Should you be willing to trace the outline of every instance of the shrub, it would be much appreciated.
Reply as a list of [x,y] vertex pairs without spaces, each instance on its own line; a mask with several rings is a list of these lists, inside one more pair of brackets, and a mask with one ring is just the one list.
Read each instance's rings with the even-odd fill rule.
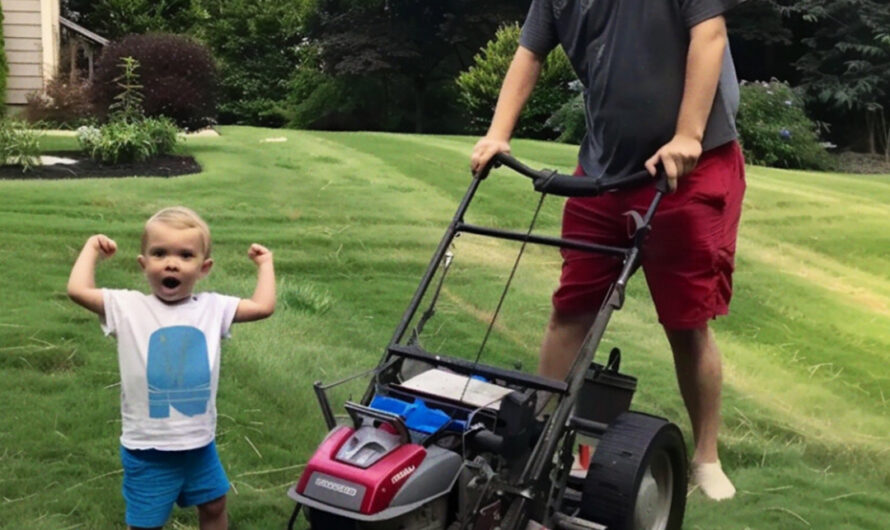
[[86,126],[77,129],[77,141],[92,159],[103,164],[115,164],[119,162],[141,162],[150,158],[154,155],[152,147],[151,138],[146,130],[137,123],[119,120],[106,123],[100,128]]
[[28,128],[26,123],[20,120],[4,119],[0,122],[0,155],[3,165],[21,165],[24,173],[40,163],[39,135]]
[[178,129],[175,123],[169,118],[163,116],[159,118],[148,118],[142,121],[142,125],[151,139],[156,155],[162,155],[171,153],[174,151],[179,140],[178,133]]
[[52,79],[46,86],[45,90],[33,92],[27,96],[27,103],[23,111],[24,118],[32,124],[40,124],[48,127],[73,129],[94,121],[94,108],[90,100],[89,85],[86,81],[78,79],[72,81],[64,77],[59,76]]
[[[456,82],[459,88],[461,99],[470,113],[471,128],[476,132],[484,132],[490,122],[497,100],[502,82],[518,45],[520,29],[517,23],[501,28],[481,52],[474,57],[474,65],[459,75]],[[535,89],[524,108],[515,132],[517,136],[544,138],[553,137],[553,130],[545,125],[546,120],[565,103],[571,99],[573,94],[568,84],[577,79],[569,61],[562,49],[558,48],[548,55]]]
[[169,153],[174,149],[178,140],[176,124],[169,118],[164,116],[156,118],[146,118],[142,106],[144,99],[138,73],[139,63],[131,57],[123,57],[120,65],[122,72],[115,80],[119,90],[109,108],[111,120],[101,127],[85,126],[77,129],[77,138],[82,148],[92,159],[105,164],[114,164],[120,162],[141,162],[158,155]]
[[584,98],[582,93],[578,93],[577,95],[564,104],[546,121],[546,125],[559,134],[557,141],[567,143],[580,144],[587,130],[586,121],[586,114]]
[[219,122],[246,124],[277,127],[288,121],[283,109],[289,80],[299,63],[299,50],[304,39],[303,21],[309,11],[314,11],[315,3],[302,0],[201,0],[200,5],[200,19],[195,28],[195,36],[209,46],[219,61],[220,87]]
[[740,106],[737,119],[737,124],[742,145],[748,163],[773,167],[803,169],[829,169],[833,165],[830,156],[819,141],[817,124],[806,115],[800,96],[786,83],[774,80],[770,82],[742,82]]
[[145,129],[135,122],[119,121],[108,122],[100,128],[90,127],[83,127],[78,129],[77,134],[78,141],[91,158],[103,164],[114,164],[120,162],[137,162],[149,159],[154,154],[151,138]]
[[315,50],[307,49],[303,61],[293,74],[289,84],[286,104],[289,127],[334,130],[353,130],[368,128],[368,124],[373,124],[377,130],[395,130],[401,113],[390,111],[386,99],[394,96],[394,86],[384,87],[372,76],[345,75],[336,77],[322,72],[318,65],[319,57],[315,54]]
[[131,35],[106,47],[96,66],[91,97],[100,112],[106,113],[120,91],[118,83],[121,72],[120,65],[124,57],[131,57],[139,63],[139,80],[144,98],[142,104],[145,114],[150,117],[169,116],[182,128],[197,129],[215,123],[216,109],[217,75],[214,60],[206,47],[186,37],[168,34],[148,34],[144,35]]
[[77,138],[82,148],[92,159],[104,164],[110,164],[146,161],[158,155],[170,153],[177,143],[177,129],[171,120],[163,118],[149,118],[133,121],[113,120],[100,127],[86,126],[77,129]]

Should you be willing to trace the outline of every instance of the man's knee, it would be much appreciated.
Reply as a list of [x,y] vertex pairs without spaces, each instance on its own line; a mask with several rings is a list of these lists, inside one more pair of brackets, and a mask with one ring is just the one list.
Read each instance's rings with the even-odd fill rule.
[[577,313],[571,313],[561,312],[554,309],[551,313],[548,323],[548,332],[555,332],[575,330],[579,329],[586,332],[592,324],[597,314],[591,312]]
[[697,327],[688,329],[671,329],[665,328],[665,332],[675,355],[693,355],[697,356],[705,353],[709,346],[710,342],[710,331],[707,323]]

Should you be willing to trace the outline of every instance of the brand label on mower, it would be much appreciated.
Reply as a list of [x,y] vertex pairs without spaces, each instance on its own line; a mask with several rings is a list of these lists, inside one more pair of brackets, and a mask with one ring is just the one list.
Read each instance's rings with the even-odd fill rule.
[[416,468],[413,464],[396,473],[391,479],[391,484],[395,484],[412,473]]
[[357,489],[346,485],[338,483],[322,478],[316,478],[314,484],[319,487],[354,497],[357,493]]

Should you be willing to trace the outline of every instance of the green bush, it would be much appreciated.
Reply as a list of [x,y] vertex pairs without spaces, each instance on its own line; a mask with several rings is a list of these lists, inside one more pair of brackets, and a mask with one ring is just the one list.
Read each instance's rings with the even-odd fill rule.
[[3,118],[0,122],[0,155],[3,165],[20,165],[25,172],[40,164],[39,134],[29,129],[24,121]]
[[77,138],[84,150],[95,160],[104,164],[114,164],[120,162],[138,162],[146,160],[152,157],[154,153],[152,140],[147,130],[137,123],[120,120],[107,123],[100,128],[90,127],[82,127],[77,130]]
[[149,118],[142,121],[142,125],[146,130],[154,146],[155,155],[163,155],[171,153],[174,151],[179,140],[178,134],[179,130],[173,120],[164,116],[157,118]]
[[321,58],[316,47],[308,46],[301,51],[300,65],[295,71],[288,85],[286,105],[289,127],[298,128],[332,130],[355,130],[367,128],[370,123],[380,130],[393,130],[397,128],[398,112],[389,113],[386,98],[394,96],[394,86],[384,87],[372,76],[346,75],[336,77],[323,72],[320,67]]
[[806,115],[801,97],[786,83],[773,80],[769,82],[742,82],[740,106],[737,118],[737,126],[747,163],[783,168],[824,170],[832,167],[832,159],[819,140],[817,124]]
[[77,129],[77,139],[81,147],[92,159],[103,164],[142,162],[157,156],[169,153],[174,150],[178,140],[176,127],[170,118],[163,117],[159,118],[148,118],[130,121],[120,119],[111,121],[100,127],[86,126]]
[[131,35],[106,47],[96,64],[91,96],[99,112],[103,112],[114,104],[121,104],[121,77],[123,61],[129,58],[138,66],[137,84],[142,97],[140,103],[147,117],[168,116],[183,128],[198,129],[215,123],[216,115],[217,75],[215,62],[207,47],[186,36],[165,34],[149,34],[145,35]]
[[302,19],[306,9],[311,9],[314,3],[301,0],[202,0],[194,3],[198,7],[199,19],[194,32],[195,36],[210,47],[219,63],[220,95],[219,122],[227,124],[244,124],[277,127],[288,121],[283,108],[288,89],[288,83],[299,62],[299,50],[303,45]]
[[101,127],[85,126],[77,129],[77,139],[82,148],[93,159],[104,164],[115,164],[121,162],[141,162],[156,156],[172,152],[178,141],[178,129],[173,120],[165,116],[154,118],[146,118],[142,105],[144,99],[138,74],[139,62],[131,57],[123,57],[120,66],[123,71],[115,80],[119,90],[113,97],[114,102],[109,107],[110,121]]
[[50,80],[43,91],[35,91],[26,96],[27,102],[22,115],[33,127],[71,129],[96,122],[94,110],[89,93],[89,82],[78,79],[71,82],[67,75],[57,76]]
[[547,120],[546,125],[556,131],[559,135],[556,141],[575,144],[580,144],[587,130],[586,121],[586,114],[584,98],[582,92],[578,94],[562,106]]
[[[518,46],[520,28],[518,24],[512,24],[501,28],[481,52],[474,57],[474,65],[460,74],[456,81],[460,92],[460,97],[470,116],[470,127],[475,132],[484,132],[489,124],[497,101],[502,82]],[[539,138],[552,138],[555,132],[544,122],[573,96],[570,84],[576,77],[569,61],[562,49],[557,47],[547,58],[535,89],[524,108],[515,132],[516,136]]]

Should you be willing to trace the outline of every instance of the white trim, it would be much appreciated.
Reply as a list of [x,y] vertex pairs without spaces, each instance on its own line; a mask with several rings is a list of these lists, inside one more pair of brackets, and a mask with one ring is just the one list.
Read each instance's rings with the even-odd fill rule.
[[40,4],[41,12],[41,26],[42,30],[41,35],[43,56],[42,69],[44,82],[47,82],[55,76],[57,72],[59,64],[60,43],[59,34],[59,0],[41,0]]

